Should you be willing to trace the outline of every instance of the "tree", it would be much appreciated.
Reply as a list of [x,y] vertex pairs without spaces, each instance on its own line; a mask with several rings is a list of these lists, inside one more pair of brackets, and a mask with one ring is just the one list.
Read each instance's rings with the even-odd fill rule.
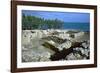
[[41,18],[39,17],[27,15],[23,14],[22,17],[22,28],[23,30],[27,30],[40,29],[58,29],[62,28],[63,21],[62,23],[62,21],[57,19],[53,20]]

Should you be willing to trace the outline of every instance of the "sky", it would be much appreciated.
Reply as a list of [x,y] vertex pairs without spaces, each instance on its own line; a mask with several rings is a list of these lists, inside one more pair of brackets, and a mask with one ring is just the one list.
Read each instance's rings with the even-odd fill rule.
[[85,13],[73,12],[61,12],[47,11],[41,11],[27,10],[22,10],[22,14],[23,13],[26,15],[36,16],[41,18],[48,19],[54,20],[52,19],[58,19],[64,22],[76,22],[85,23],[89,23],[90,21],[90,14],[89,13]]

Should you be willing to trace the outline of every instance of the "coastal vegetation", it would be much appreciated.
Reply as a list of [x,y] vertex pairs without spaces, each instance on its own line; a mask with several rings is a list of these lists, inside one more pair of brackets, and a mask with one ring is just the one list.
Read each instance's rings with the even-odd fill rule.
[[41,29],[61,29],[62,27],[62,25],[64,22],[58,19],[53,19],[55,20],[51,19],[53,20],[49,19],[45,19],[40,17],[27,15],[23,14],[22,17],[22,30],[28,30]]

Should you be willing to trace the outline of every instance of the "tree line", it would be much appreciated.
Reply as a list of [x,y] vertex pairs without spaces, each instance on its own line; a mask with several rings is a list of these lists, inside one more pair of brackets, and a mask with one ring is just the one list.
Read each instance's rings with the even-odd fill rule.
[[61,29],[62,27],[63,22],[61,20],[55,19],[54,20],[41,18],[39,17],[33,16],[22,14],[22,30],[26,30],[39,29]]

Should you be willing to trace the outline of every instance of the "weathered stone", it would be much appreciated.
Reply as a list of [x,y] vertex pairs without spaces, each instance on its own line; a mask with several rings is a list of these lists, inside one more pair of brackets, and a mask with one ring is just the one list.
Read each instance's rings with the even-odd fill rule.
[[50,53],[48,52],[42,52],[40,53],[33,50],[34,51],[30,50],[32,51],[23,51],[22,54],[22,62],[34,62],[45,61],[49,61],[50,59],[49,60],[50,56]]
[[68,60],[76,60],[77,59],[73,53],[72,53],[68,55],[67,55],[65,59]]
[[70,42],[69,40],[61,44],[57,47],[59,50],[60,51],[64,49],[65,47],[67,49],[71,47],[72,45],[71,40]]
[[[23,30],[22,33],[22,61],[25,62],[35,62],[46,61],[65,60],[75,60],[84,59],[88,59],[90,55],[90,43],[89,39],[85,41],[81,40],[82,36],[84,35],[84,32],[76,31],[72,31],[68,32],[65,30],[58,30],[51,29],[47,30]],[[74,38],[71,38],[70,36],[71,34],[74,35]],[[75,39],[75,38],[79,38],[80,39]],[[81,38],[80,37],[81,35]]]

